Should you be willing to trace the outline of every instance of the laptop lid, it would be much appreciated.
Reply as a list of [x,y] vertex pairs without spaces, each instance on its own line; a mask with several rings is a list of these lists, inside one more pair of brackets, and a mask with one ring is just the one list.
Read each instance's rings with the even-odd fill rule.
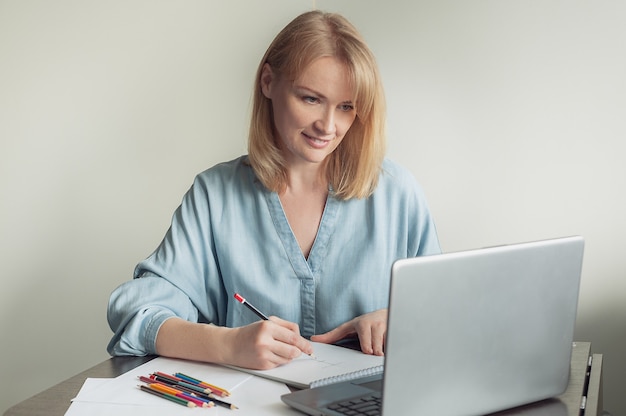
[[395,263],[392,270],[383,392],[383,415],[478,415],[509,408],[561,394],[567,387],[582,264],[584,242],[580,236],[400,260]]
[[[285,403],[309,415],[338,415],[330,408],[333,403],[370,395],[383,387],[383,416],[417,415],[460,416],[478,415],[511,408],[561,394],[567,388],[584,245],[582,237],[568,237],[558,239],[407,259],[397,261],[392,268],[384,378],[372,377],[289,393],[281,397]],[[517,409],[505,414],[566,414],[567,410],[560,401],[544,401],[539,408]]]

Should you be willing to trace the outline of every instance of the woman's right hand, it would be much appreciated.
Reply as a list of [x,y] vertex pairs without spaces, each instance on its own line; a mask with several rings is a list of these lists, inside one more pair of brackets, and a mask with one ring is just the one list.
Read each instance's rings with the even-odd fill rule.
[[272,316],[269,321],[260,321],[244,326],[230,329],[227,344],[230,344],[232,353],[227,359],[229,363],[241,367],[264,370],[273,368],[287,363],[298,357],[303,353],[311,355],[313,351],[311,343],[300,335],[299,328],[297,324]]
[[259,321],[245,326],[234,328],[221,327],[213,325],[194,323],[178,318],[171,318],[165,321],[159,329],[156,342],[157,353],[162,356],[231,365],[254,369],[270,369],[289,362],[298,357],[303,353],[312,354],[313,350],[311,343],[300,335],[298,325],[273,316],[267,321]]

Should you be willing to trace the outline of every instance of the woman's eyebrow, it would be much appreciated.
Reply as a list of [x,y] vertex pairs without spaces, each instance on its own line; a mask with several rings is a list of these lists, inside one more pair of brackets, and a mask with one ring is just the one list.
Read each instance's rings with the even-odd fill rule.
[[[300,85],[294,84],[295,88],[301,90],[305,90],[322,99],[328,99],[325,95],[318,91],[309,87]],[[353,101],[351,100],[345,100],[340,103],[342,104],[349,104],[353,105]]]

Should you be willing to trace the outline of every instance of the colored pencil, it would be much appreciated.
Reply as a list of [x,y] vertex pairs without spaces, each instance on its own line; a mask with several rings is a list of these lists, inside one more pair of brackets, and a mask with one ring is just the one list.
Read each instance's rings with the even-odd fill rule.
[[159,376],[174,382],[177,382],[182,381],[181,379],[172,375],[156,371],[158,372],[154,372],[153,375]]
[[157,379],[166,380],[172,383],[172,385],[183,386],[193,390],[197,392],[206,393],[211,393],[214,391],[209,388],[205,388],[205,387],[189,383],[177,377],[166,374],[159,372],[152,374],[157,376]]
[[155,375],[151,375],[150,377],[140,376],[139,379],[143,382],[147,384],[160,384],[166,386],[168,386],[189,394],[202,396],[206,398],[210,397],[208,393],[200,392],[196,390],[183,386],[171,381]]
[[149,383],[158,383],[176,388],[186,392],[196,394],[203,395],[208,397],[208,393],[201,392],[196,389],[192,389],[181,385],[177,382],[172,381],[168,379],[153,374],[149,377],[140,377],[140,380]]
[[149,379],[154,383],[158,382],[159,383],[185,391],[188,393],[192,394],[192,393],[200,396],[209,397],[209,393],[205,393],[200,387],[192,386],[194,387],[188,387],[184,385],[180,382],[171,380],[167,378],[159,376],[152,374]]
[[152,383],[148,385],[148,387],[155,390],[160,391],[164,393],[171,394],[184,400],[192,402],[197,406],[202,407],[211,407],[207,401],[202,400],[197,397],[194,397],[189,394],[165,385],[158,383]]
[[208,383],[194,378],[190,376],[186,375],[182,373],[176,373],[175,376],[189,382],[199,386],[204,387],[211,389],[213,393],[217,394],[221,396],[230,396],[230,392],[227,390],[217,386]]
[[173,402],[187,407],[196,407],[196,404],[190,401],[177,397],[173,395],[155,390],[148,387],[148,386],[142,385],[138,386],[141,390]]
[[212,401],[217,405],[234,410],[238,409],[239,408],[235,405],[234,404],[223,401],[215,397],[211,394],[210,396]]
[[[186,394],[207,404],[209,406],[202,406],[205,407],[211,407],[215,406],[214,399],[210,397],[208,393],[204,393],[193,390],[186,387],[174,384],[169,384],[165,381],[161,381],[154,378],[149,378],[144,376],[140,376],[139,379],[143,382],[147,384],[158,384],[163,386],[168,387]],[[152,377],[158,377],[153,375]]]
[[[160,372],[154,372],[149,377],[139,376],[140,380],[157,389],[174,394],[177,392],[182,393],[190,397],[183,396],[182,398],[194,399],[206,403],[209,408],[216,405],[234,410],[239,408],[234,404],[218,399],[217,396],[231,395],[226,389],[211,385],[215,389],[219,389],[217,394],[210,388],[204,388],[210,384],[181,373],[176,373],[176,375],[172,375]],[[203,404],[196,403],[200,406]]]

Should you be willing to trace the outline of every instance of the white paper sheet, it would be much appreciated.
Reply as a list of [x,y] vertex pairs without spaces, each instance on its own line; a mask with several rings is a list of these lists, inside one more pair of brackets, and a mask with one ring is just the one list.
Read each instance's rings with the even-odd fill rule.
[[[212,415],[301,415],[280,401],[280,396],[290,391],[284,384],[264,379],[217,365],[158,357],[153,360],[138,367],[114,379],[88,379],[64,416],[88,416],[110,415],[123,416],[127,415],[140,416],[172,416],[204,413]],[[180,372],[229,390],[232,395],[223,399],[236,405],[240,409],[232,410],[218,406],[207,409],[191,409],[138,390],[137,385],[142,384],[137,378],[142,375],[147,376],[156,371],[172,374]]]

